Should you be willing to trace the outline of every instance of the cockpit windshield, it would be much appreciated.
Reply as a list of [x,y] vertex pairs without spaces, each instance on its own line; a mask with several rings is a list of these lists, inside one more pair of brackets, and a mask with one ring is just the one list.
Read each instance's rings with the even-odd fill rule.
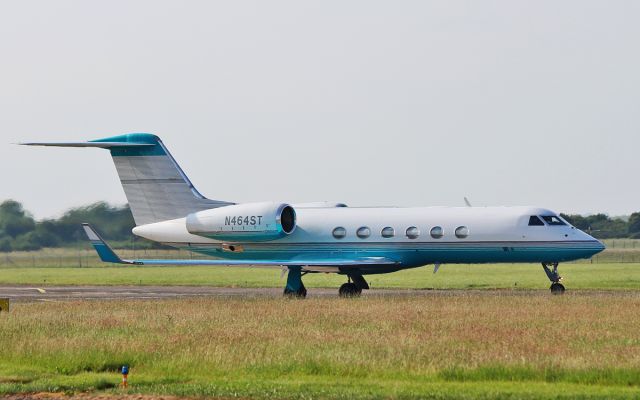
[[548,215],[544,216],[543,214],[542,218],[548,225],[553,226],[558,226],[565,225],[567,224],[558,217],[559,216],[552,215]]
[[542,220],[537,216],[534,215],[530,217],[528,225],[531,226],[544,226],[544,224]]

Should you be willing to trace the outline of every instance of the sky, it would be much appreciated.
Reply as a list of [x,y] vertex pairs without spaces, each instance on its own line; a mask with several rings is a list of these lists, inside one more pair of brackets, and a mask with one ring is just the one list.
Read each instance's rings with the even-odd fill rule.
[[108,152],[100,149],[32,148],[13,144],[28,141],[82,141],[133,132],[158,134],[201,193],[210,198],[238,202],[273,200],[292,202],[339,201],[354,206],[396,206],[463,205],[465,195],[473,205],[533,205],[570,213],[623,215],[640,210],[640,187],[637,183],[640,131],[640,1],[456,1],[242,1],[0,1],[0,198],[20,200],[37,218],[59,217],[67,208],[104,200],[117,205],[127,203]]

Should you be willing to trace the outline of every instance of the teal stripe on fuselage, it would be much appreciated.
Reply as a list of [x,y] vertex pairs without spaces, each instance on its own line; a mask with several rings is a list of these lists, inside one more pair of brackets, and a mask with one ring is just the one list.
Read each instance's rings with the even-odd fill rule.
[[533,242],[517,244],[513,242],[505,243],[484,243],[476,242],[472,244],[451,243],[447,245],[442,243],[422,243],[421,247],[412,242],[409,247],[405,243],[371,244],[367,246],[346,243],[339,245],[335,243],[297,244],[242,244],[243,252],[223,251],[220,247],[208,245],[195,245],[187,246],[175,243],[171,245],[218,258],[229,259],[238,259],[291,260],[295,259],[308,260],[325,260],[351,258],[382,257],[399,261],[404,269],[434,263],[464,263],[563,262],[589,258],[603,249],[600,242],[552,242],[541,244]]

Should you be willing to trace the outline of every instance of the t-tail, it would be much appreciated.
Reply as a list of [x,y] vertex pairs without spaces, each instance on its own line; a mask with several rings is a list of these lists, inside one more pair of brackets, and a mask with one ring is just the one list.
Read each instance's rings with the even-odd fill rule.
[[31,143],[22,143],[25,145],[67,147],[92,147],[109,149],[136,224],[141,225],[183,217],[191,213],[204,210],[234,204],[228,202],[208,199],[199,193],[171,155],[160,139],[155,135],[144,133],[133,133],[85,142]]

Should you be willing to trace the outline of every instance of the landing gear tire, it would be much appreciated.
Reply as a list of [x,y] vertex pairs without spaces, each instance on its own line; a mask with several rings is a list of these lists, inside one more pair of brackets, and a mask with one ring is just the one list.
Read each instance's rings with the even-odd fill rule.
[[290,298],[306,298],[307,292],[306,288],[303,285],[301,288],[296,291],[292,291],[288,289],[285,288],[284,292],[284,296]]
[[355,283],[346,283],[342,285],[341,286],[339,290],[339,296],[345,298],[358,297],[361,295],[362,289],[358,288]]
[[560,282],[562,279],[558,272],[558,262],[552,263],[542,263],[542,266],[547,276],[551,282],[550,292],[554,295],[562,295],[565,291],[565,287]]
[[564,294],[565,290],[565,286],[560,283],[556,282],[551,284],[550,290],[553,295],[560,295]]

